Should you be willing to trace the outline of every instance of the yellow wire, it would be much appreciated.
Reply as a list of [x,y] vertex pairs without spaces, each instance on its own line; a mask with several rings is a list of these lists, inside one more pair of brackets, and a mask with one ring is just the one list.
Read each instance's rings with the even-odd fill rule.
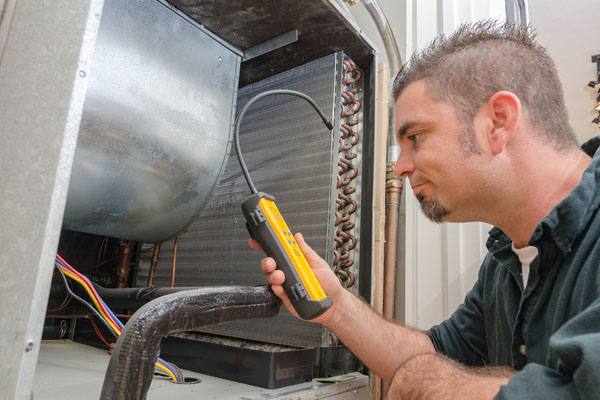
[[[78,282],[86,291],[105,320],[116,333],[119,336],[121,332],[120,328],[114,325],[104,312],[92,292],[89,288],[86,282],[81,279],[68,270],[57,263],[59,267],[64,273],[72,279]],[[168,374],[173,381],[177,382],[177,379],[173,372],[163,365],[158,362],[154,364]]]
[[170,370],[165,366],[161,364],[158,362],[156,362],[156,366],[160,368],[167,373],[174,382],[177,382],[177,379],[171,370]]
[[64,273],[72,279],[76,281],[81,285],[82,285],[94,303],[96,307],[106,321],[117,334],[120,335],[120,329],[114,325],[104,312],[102,308],[89,288],[85,282],[65,268],[60,267]]

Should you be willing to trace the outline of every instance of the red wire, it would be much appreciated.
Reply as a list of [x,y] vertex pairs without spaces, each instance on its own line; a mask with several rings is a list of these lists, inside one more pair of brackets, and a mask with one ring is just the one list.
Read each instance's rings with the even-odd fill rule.
[[93,319],[90,318],[89,320],[93,326],[94,329],[99,338],[104,342],[109,349],[111,348],[110,344],[107,342],[99,330],[96,324]]

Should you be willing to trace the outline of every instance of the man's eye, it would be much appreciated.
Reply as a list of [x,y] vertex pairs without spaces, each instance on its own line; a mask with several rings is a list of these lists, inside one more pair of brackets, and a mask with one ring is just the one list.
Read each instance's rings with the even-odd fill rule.
[[408,139],[411,141],[415,142],[421,137],[422,133],[415,133],[410,135],[409,134]]

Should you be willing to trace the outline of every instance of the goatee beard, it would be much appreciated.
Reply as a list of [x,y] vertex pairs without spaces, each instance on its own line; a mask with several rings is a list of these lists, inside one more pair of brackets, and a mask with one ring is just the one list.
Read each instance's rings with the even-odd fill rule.
[[425,215],[428,219],[435,223],[440,223],[444,221],[442,220],[452,212],[452,211],[442,205],[434,198],[425,201],[423,194],[417,194],[416,197],[420,204],[421,209]]

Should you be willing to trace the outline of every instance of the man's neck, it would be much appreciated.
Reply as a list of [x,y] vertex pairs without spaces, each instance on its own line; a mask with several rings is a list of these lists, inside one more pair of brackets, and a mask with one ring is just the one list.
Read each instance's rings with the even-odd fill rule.
[[581,151],[575,150],[564,153],[548,152],[535,160],[530,158],[524,161],[527,165],[523,165],[523,171],[529,171],[527,175],[518,181],[523,183],[514,189],[511,198],[506,204],[501,220],[493,224],[500,228],[513,242],[517,248],[526,247],[533,232],[542,219],[546,216],[579,185],[584,171],[590,164],[591,158]]

